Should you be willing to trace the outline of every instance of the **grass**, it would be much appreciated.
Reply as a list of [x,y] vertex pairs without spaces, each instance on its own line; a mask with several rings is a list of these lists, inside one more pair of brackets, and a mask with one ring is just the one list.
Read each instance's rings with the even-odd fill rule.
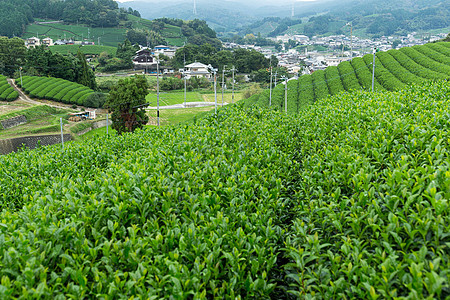
[[[160,93],[160,105],[173,105],[180,104],[184,103],[184,91],[176,91],[172,92],[164,92]],[[203,93],[198,91],[186,92],[186,102],[215,102],[215,96],[213,92]],[[151,103],[151,106],[156,106],[157,97],[156,93],[153,92],[146,96],[147,102]],[[232,92],[228,92],[224,94],[224,102],[228,103],[232,102]],[[242,93],[235,93],[235,102],[240,100],[243,98]],[[219,90],[217,93],[217,100],[221,105],[222,99],[222,95]]]
[[35,106],[19,110],[15,110],[2,115],[0,115],[0,120],[4,120],[12,118],[17,116],[24,115],[27,119],[28,120],[41,119],[46,117],[50,115],[59,114],[63,112],[67,112],[64,110],[55,108],[44,105],[39,105],[41,106]]
[[[196,119],[205,115],[209,112],[214,111],[214,106],[208,107],[190,108],[174,109],[170,109],[160,110],[160,123],[162,126],[175,125],[182,123],[190,122]],[[151,110],[147,113],[150,117],[150,123],[156,125],[156,110]]]
[[[177,124],[193,122],[197,119],[202,117],[211,112],[214,111],[214,107],[199,107],[201,108],[174,109],[160,110],[160,121],[161,126],[177,125]],[[101,136],[106,136],[106,127],[102,127],[90,131],[81,136],[75,137],[75,140],[79,141],[86,140],[94,138]],[[156,114],[156,110],[149,110],[148,113],[150,120],[149,120],[152,125],[148,125],[145,127],[155,127],[157,123]],[[111,135],[116,135],[116,131],[109,127],[108,132]]]
[[[160,105],[166,106],[167,105],[171,105],[180,104],[184,103],[184,91],[178,91],[174,92],[164,92],[160,93]],[[186,98],[187,102],[200,102],[205,101],[201,94],[198,92],[187,92],[186,94]],[[151,106],[156,106],[157,98],[157,94],[153,92],[149,94],[146,96],[147,102],[151,103]]]
[[56,134],[60,132],[60,118],[64,118],[63,119],[63,123],[68,123],[64,119],[67,115],[67,111],[63,113],[56,114],[49,117],[44,117],[37,119],[32,120],[25,124],[12,128],[5,130],[0,130],[0,138],[3,139],[13,138],[37,134],[48,133],[48,134],[52,133]]

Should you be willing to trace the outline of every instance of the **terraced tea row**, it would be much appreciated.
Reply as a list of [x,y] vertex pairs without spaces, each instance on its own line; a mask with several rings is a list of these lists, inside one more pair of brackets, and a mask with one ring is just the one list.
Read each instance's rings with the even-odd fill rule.
[[187,126],[155,128],[124,135],[66,144],[64,150],[55,146],[0,157],[0,191],[2,210],[0,214],[0,298],[116,298],[275,299],[294,297],[310,299],[367,299],[386,298],[445,299],[450,296],[450,208],[447,200],[450,195],[449,123],[448,118],[450,85],[443,81],[412,86],[403,91],[373,93],[361,91],[334,96],[294,115],[253,107],[246,109],[241,104],[227,106],[214,115]]
[[[447,43],[441,42],[397,50],[376,53],[375,66],[375,75],[374,90],[379,91],[387,90],[392,91],[401,89],[409,84],[420,83],[430,80],[450,80],[450,52]],[[316,101],[343,91],[362,90],[372,90],[372,71],[373,55],[369,54],[361,58],[355,58],[350,61],[344,61],[336,67],[329,67],[324,71],[319,70],[310,75],[303,75],[300,79],[289,85],[293,91],[288,98],[288,112],[296,113],[305,106]],[[279,97],[283,92],[285,86],[281,85],[275,88],[272,103],[276,109],[280,108],[284,111],[284,97]],[[269,91],[265,91],[261,94],[254,96],[248,101],[251,103],[257,103],[262,106],[269,106]]]
[[24,76],[22,80],[22,88],[30,97],[34,98],[52,100],[68,104],[84,105],[87,98],[95,92],[86,86],[58,78],[31,76]]
[[13,87],[7,82],[7,78],[5,76],[1,75],[0,76],[0,101],[5,101],[9,102],[13,101],[17,99],[19,95],[17,91],[15,91]]

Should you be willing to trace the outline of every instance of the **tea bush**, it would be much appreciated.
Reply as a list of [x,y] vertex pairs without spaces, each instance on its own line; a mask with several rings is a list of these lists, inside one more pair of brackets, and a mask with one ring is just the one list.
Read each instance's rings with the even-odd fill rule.
[[194,124],[175,127],[153,128],[131,134],[92,139],[83,142],[39,148],[0,157],[0,202],[3,209],[0,213],[0,298],[186,298],[199,299],[222,298],[286,298],[290,296],[309,299],[445,298],[450,296],[449,246],[450,214],[448,199],[450,191],[449,134],[450,87],[447,81],[409,87],[403,91],[372,93],[361,91],[340,94],[317,102],[293,115],[238,104],[226,107]]
[[52,100],[68,104],[84,105],[85,103],[79,99],[86,99],[85,95],[94,93],[94,91],[83,85],[57,78],[46,77],[24,76],[22,89],[32,97],[35,98]]
[[19,95],[17,91],[15,91],[13,87],[7,82],[7,78],[5,76],[1,75],[0,76],[0,101],[5,101],[9,102],[13,101],[17,99]]

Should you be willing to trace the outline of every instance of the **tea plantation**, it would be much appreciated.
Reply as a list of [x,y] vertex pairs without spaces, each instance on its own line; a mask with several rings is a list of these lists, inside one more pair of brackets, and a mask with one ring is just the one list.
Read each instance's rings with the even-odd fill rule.
[[[52,100],[68,104],[84,105],[86,100],[90,94],[94,93],[94,91],[86,86],[59,78],[30,76],[24,76],[22,80],[22,84],[21,88],[31,97],[34,98]],[[18,86],[20,86],[20,82],[17,80]]]
[[450,152],[450,87],[447,81],[420,83],[400,91],[340,93],[294,115],[238,104],[220,110],[217,116],[212,115],[190,125],[149,129],[135,133],[66,144],[64,150],[57,145],[0,157],[0,298],[90,298],[257,299],[262,298],[355,299],[445,299],[450,297]]
[[[431,80],[450,80],[450,43],[440,42],[421,46],[407,47],[397,50],[376,53],[374,90],[379,91],[393,91],[401,89],[410,84],[420,83]],[[336,67],[328,67],[325,71],[319,70],[310,75],[302,75],[299,80],[291,80],[288,84],[288,112],[297,113],[308,105],[326,97],[341,92],[356,90],[372,90],[372,72],[373,54],[368,54],[363,57],[359,57],[341,63]],[[279,85],[273,90],[271,106],[275,109],[284,111],[285,96],[284,85]],[[249,102],[265,107],[269,106],[269,90],[261,94],[253,96]]]
[[1,75],[0,76],[0,101],[5,101],[9,102],[13,101],[17,99],[19,95],[17,91],[15,91],[13,87],[7,82],[7,78],[5,76]]

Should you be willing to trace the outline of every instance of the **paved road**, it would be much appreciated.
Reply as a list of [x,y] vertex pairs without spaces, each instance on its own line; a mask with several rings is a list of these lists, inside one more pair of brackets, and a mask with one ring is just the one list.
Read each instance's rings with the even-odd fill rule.
[[15,83],[14,79],[7,79],[7,80],[12,87],[19,93],[19,99],[20,99],[26,102],[36,105],[46,105],[51,107],[63,109],[67,109],[67,107],[50,104],[43,103],[33,100],[26,95],[21,89],[19,89]]

